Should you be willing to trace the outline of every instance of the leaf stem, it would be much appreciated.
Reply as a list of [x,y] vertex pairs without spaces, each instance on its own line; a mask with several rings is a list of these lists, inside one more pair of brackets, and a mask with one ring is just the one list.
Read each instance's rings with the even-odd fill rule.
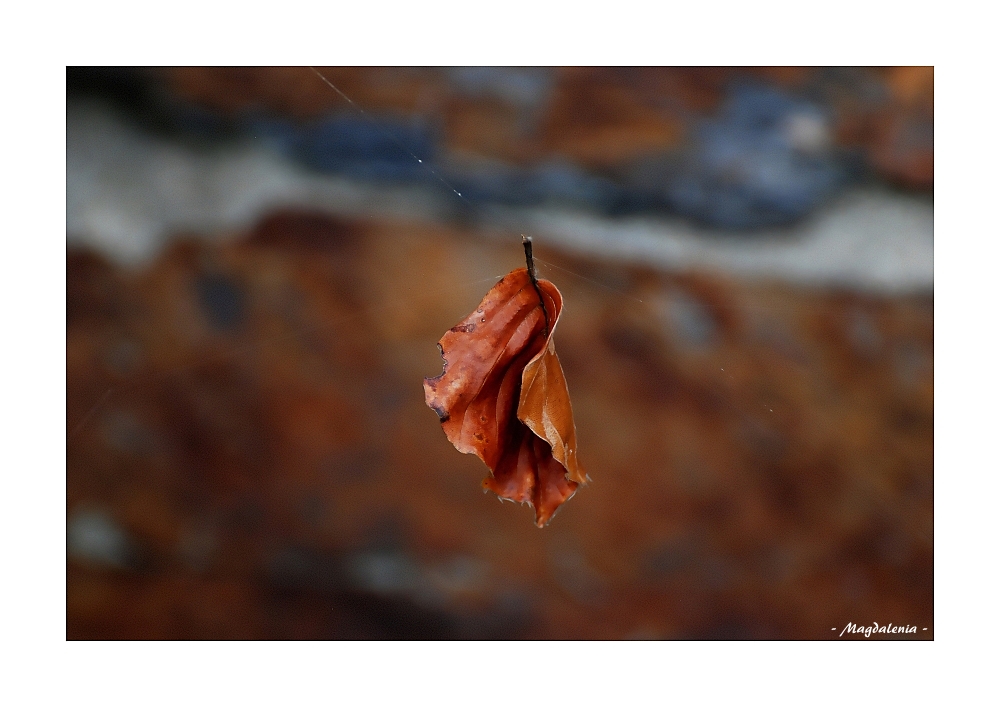
[[537,294],[542,308],[544,320],[544,334],[547,339],[549,330],[549,319],[543,296],[537,281],[532,251],[532,238],[522,234],[522,243],[524,248],[528,275]]

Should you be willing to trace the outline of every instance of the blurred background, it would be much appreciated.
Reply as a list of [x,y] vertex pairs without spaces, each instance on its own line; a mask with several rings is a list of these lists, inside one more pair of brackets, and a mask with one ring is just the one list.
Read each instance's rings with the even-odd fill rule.
[[[848,623],[917,626],[906,638],[933,639],[933,68],[320,68],[300,68],[67,69],[67,636],[71,639],[831,639]],[[580,458],[591,479],[543,530],[534,527],[532,511],[481,493],[484,464],[453,449],[423,398],[422,379],[442,371],[436,340],[474,308],[496,279],[524,263],[519,234],[532,235],[541,276],[556,283],[567,301],[556,337],[577,420]]]

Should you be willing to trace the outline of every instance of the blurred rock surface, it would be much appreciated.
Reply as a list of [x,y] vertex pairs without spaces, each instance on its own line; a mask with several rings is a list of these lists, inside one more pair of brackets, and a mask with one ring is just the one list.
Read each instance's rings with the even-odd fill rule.
[[[927,626],[916,638],[933,638],[933,115],[933,68],[324,68],[321,72],[356,103],[353,108],[308,68],[69,70],[67,183],[67,633],[69,638],[636,639],[677,638],[828,638],[847,622]],[[520,232],[533,234],[541,275],[559,284],[567,303],[558,336],[586,469],[594,481],[541,532],[529,512],[480,493],[481,462],[453,451],[423,400],[420,381],[442,367],[435,343],[501,275],[521,265]]]

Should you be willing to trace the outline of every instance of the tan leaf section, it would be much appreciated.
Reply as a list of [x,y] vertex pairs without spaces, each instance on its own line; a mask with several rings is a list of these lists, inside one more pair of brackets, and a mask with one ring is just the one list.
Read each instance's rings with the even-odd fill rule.
[[477,454],[492,471],[482,484],[500,497],[534,506],[537,526],[545,526],[562,503],[588,480],[577,460],[576,433],[566,381],[554,347],[553,334],[564,304],[560,293],[553,283],[539,279],[537,291],[524,267],[507,274],[487,294],[476,310],[444,335],[438,343],[445,363],[442,375],[424,380],[426,403],[439,415],[446,436],[460,452]]

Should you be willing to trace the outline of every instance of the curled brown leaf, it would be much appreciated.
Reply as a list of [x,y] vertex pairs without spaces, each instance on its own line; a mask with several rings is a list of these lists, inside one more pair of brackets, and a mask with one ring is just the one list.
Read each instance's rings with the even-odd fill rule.
[[567,385],[552,339],[563,305],[562,295],[552,282],[538,279],[536,288],[526,268],[519,268],[499,280],[472,314],[446,332],[438,343],[445,363],[442,375],[424,380],[426,403],[439,415],[446,436],[460,452],[477,454],[492,471],[482,485],[502,498],[533,505],[538,527],[546,525],[561,504],[588,480],[577,460],[576,434]]

